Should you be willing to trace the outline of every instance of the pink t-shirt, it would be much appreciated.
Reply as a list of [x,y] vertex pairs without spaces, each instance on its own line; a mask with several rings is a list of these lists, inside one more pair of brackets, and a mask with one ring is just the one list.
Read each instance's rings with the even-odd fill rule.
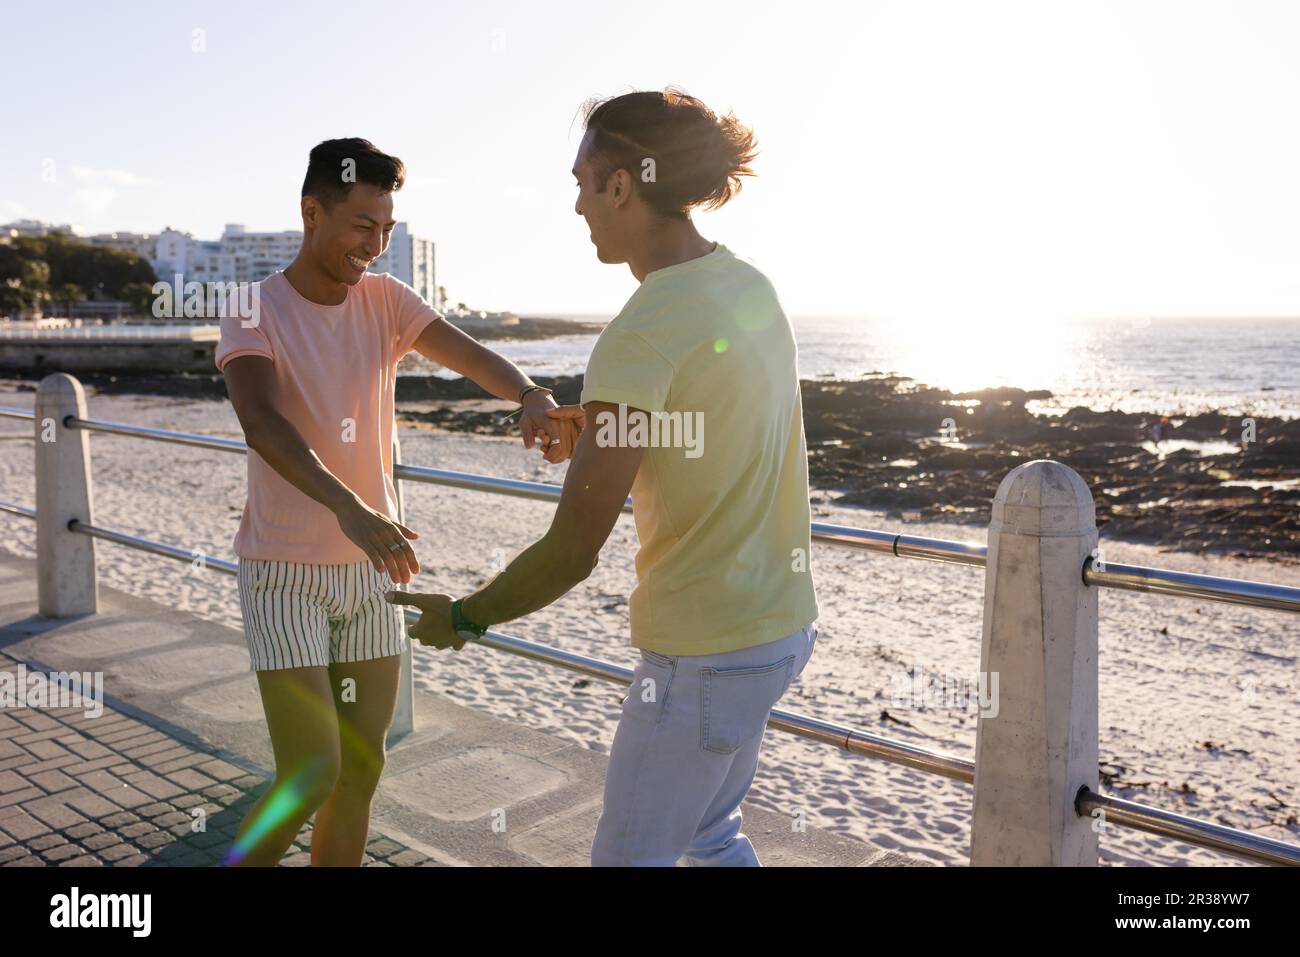
[[[277,410],[293,423],[326,467],[373,509],[397,519],[396,495],[391,474],[396,366],[430,322],[443,318],[414,289],[389,274],[365,274],[339,305],[321,305],[305,299],[279,271],[258,284],[257,308],[252,318],[241,318],[232,308],[220,321],[220,341],[214,358],[218,369],[237,356],[258,355],[272,359],[277,381]],[[247,455],[248,496],[233,548],[238,557],[322,564],[365,562],[367,555],[343,534],[333,513],[282,477],[251,448]]]

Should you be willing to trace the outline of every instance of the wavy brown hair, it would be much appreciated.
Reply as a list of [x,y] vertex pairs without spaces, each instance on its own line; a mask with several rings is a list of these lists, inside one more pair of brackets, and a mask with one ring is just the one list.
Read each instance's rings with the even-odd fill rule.
[[[591,134],[588,156],[597,174],[598,192],[603,192],[609,176],[620,168],[628,171],[641,198],[663,217],[686,218],[692,208],[715,209],[727,203],[741,188],[743,177],[756,175],[750,166],[758,152],[754,132],[740,123],[732,113],[720,117],[700,100],[673,87],[663,91],[637,92],[587,102],[582,109],[586,128]],[[653,159],[654,179],[644,178],[647,159]]]

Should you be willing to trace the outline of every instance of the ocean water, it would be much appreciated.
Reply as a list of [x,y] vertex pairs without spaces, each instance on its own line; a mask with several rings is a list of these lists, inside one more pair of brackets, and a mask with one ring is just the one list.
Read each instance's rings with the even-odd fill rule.
[[[1300,417],[1300,319],[1095,320],[986,328],[975,323],[944,326],[919,326],[864,319],[793,317],[801,378],[857,378],[875,373],[893,373],[956,392],[1003,386],[1052,392],[1053,399],[1029,403],[1031,411],[1055,413],[1073,406],[1162,414],[1188,414],[1217,409],[1230,414]],[[584,369],[596,336],[576,335],[543,340],[491,343],[531,375],[575,375]],[[417,360],[421,372],[451,377],[455,375]]]

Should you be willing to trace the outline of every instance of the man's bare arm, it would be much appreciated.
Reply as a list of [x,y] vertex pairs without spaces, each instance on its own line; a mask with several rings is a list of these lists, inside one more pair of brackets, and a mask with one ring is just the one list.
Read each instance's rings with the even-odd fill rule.
[[[414,349],[427,358],[466,377],[499,398],[518,401],[521,389],[536,384],[508,359],[483,345],[445,319],[435,319],[426,326],[414,344]],[[557,408],[555,401],[546,392],[534,391],[524,398],[524,406],[519,425],[525,447],[531,449],[535,439],[541,438],[548,461],[555,463],[569,458],[572,453],[577,430],[569,422],[557,422],[546,415],[548,410]]]
[[[644,452],[640,447],[601,446],[597,443],[598,429],[586,428],[581,434],[565,478],[562,495],[550,527],[544,537],[518,555],[497,577],[463,601],[464,616],[474,623],[486,627],[519,618],[553,602],[589,576],[630,492]],[[603,411],[617,416],[617,406],[602,402],[589,402],[583,407],[590,422]]]
[[372,509],[326,467],[298,430],[276,407],[276,381],[272,359],[257,355],[247,355],[233,358],[223,366],[227,390],[249,446],[288,482],[335,514],[345,535],[364,550],[379,572],[386,568],[394,581],[407,582],[420,569],[410,546],[398,550],[389,549],[391,544],[418,536]]

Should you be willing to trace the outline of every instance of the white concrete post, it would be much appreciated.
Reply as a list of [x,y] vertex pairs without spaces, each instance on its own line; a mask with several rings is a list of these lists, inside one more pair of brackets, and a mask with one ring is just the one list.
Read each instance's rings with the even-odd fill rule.
[[55,618],[97,613],[97,589],[94,540],[86,535],[69,531],[67,525],[74,518],[93,525],[92,484],[88,432],[66,428],[63,421],[70,416],[87,418],[85,394],[78,380],[62,372],[44,377],[37,389],[34,414],[37,533],[38,610],[41,615]]
[[971,853],[972,866],[1096,866],[1098,859],[1098,834],[1091,819],[1076,816],[1073,802],[1081,785],[1098,792],[1098,605],[1096,589],[1083,584],[1082,568],[1098,542],[1093,500],[1087,485],[1075,471],[1056,461],[1036,460],[1014,468],[1001,482],[993,503],[988,542],[980,676],[998,675],[996,708],[982,709],[978,720]]
[[[413,732],[413,671],[411,643],[408,639],[402,654],[399,679],[398,695],[393,721],[388,734],[387,740],[390,746],[404,736]],[[394,478],[393,483],[397,498],[398,514],[398,521],[405,525],[404,497],[401,480]],[[400,443],[394,433],[393,448],[393,462],[394,470],[401,462]],[[406,606],[400,606],[404,612]]]

